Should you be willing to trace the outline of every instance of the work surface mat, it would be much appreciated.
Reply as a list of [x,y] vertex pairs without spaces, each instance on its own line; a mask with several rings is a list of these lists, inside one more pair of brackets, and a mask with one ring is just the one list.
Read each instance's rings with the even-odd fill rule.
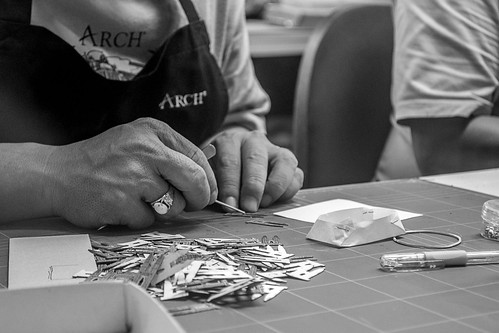
[[[7,287],[9,238],[17,237],[90,233],[91,239],[113,242],[127,241],[148,230],[183,235],[189,238],[212,237],[220,238],[278,236],[288,252],[298,255],[311,255],[326,266],[326,271],[309,281],[287,279],[288,288],[272,300],[228,304],[217,310],[175,317],[187,332],[430,332],[497,332],[499,328],[499,265],[486,265],[448,268],[432,271],[404,273],[390,273],[379,270],[379,259],[382,254],[400,252],[416,252],[421,251],[397,244],[391,240],[350,248],[338,248],[305,239],[312,224],[271,216],[272,212],[331,199],[347,199],[371,205],[404,210],[424,215],[403,222],[406,230],[423,229],[455,233],[462,235],[463,243],[454,249],[474,250],[499,250],[499,242],[483,239],[479,233],[482,225],[480,213],[483,203],[492,197],[487,195],[419,180],[404,180],[302,190],[293,202],[262,211],[269,214],[265,219],[289,224],[280,228],[245,223],[249,218],[228,216],[219,211],[211,210],[186,214],[173,223],[156,225],[147,230],[135,231],[112,227],[97,231],[81,229],[56,219],[49,219],[0,225],[0,286]],[[419,235],[419,240],[433,245],[445,240],[432,234]],[[178,300],[164,303],[167,308],[173,308],[193,302]]]

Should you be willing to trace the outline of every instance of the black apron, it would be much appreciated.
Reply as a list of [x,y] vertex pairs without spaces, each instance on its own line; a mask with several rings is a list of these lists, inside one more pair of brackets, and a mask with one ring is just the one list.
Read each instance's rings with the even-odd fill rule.
[[218,131],[226,115],[228,107],[228,94],[219,68],[209,50],[209,39],[204,22],[200,20],[191,0],[180,0],[189,21],[188,25],[179,29],[161,46],[136,77],[129,81],[108,80],[93,70],[82,56],[63,40],[45,28],[30,25],[31,0],[0,0],[0,142],[36,142],[48,144],[64,144],[89,138],[114,126],[132,121],[141,117],[152,117],[163,121],[194,143],[198,145]]

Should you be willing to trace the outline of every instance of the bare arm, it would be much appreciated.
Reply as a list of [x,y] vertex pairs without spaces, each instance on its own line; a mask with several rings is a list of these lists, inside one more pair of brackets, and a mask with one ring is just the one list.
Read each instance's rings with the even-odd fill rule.
[[0,222],[15,220],[49,216],[53,215],[51,197],[54,175],[54,171],[50,166],[49,159],[55,147],[31,143],[18,143],[16,144],[0,144]]
[[464,171],[488,168],[499,167],[499,117],[491,116],[479,116],[468,119],[461,117],[451,118],[423,119],[413,120],[409,123],[411,128],[414,148],[417,161],[421,171],[425,175]]

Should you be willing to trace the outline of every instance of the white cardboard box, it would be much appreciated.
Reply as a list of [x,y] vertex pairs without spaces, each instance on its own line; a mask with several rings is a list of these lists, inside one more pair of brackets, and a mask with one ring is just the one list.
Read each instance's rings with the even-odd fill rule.
[[178,323],[158,301],[154,299],[138,286],[130,283],[116,282],[93,282],[74,285],[67,285],[9,290],[0,290],[0,315],[1,331],[10,333],[19,332],[60,333],[64,332],[87,333],[93,332],[106,333],[116,333],[120,332],[137,333],[170,332],[185,332]]

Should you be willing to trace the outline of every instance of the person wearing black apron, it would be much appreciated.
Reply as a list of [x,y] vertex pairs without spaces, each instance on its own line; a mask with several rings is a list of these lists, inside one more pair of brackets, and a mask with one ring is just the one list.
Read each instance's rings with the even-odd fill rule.
[[[8,181],[3,193],[15,192],[9,219],[60,215],[76,225],[97,226],[108,224],[124,224],[134,227],[146,226],[155,220],[169,218],[178,214],[185,208],[193,210],[212,204],[219,194],[215,174],[199,147],[219,132],[228,110],[228,92],[220,70],[209,49],[209,38],[204,24],[190,0],[179,0],[189,24],[180,28],[167,38],[132,79],[124,81],[109,76],[122,74],[113,70],[103,75],[96,73],[113,67],[104,57],[92,59],[91,65],[69,44],[46,28],[31,24],[31,1],[0,1],[0,143],[11,164],[22,165],[31,182]],[[224,155],[245,159],[244,154],[258,150],[254,143],[262,143],[260,134],[248,136],[251,150],[238,148],[234,154],[227,138],[234,138],[234,134],[220,136],[219,151],[213,165],[219,167],[218,178],[223,178],[227,168]],[[296,168],[276,197],[267,195],[267,205],[280,198],[288,199],[301,187],[300,170]],[[281,157],[274,164],[287,164],[295,157],[275,147]],[[29,168],[25,155],[40,161]],[[267,179],[263,179],[258,189],[263,197]],[[234,164],[244,173],[244,161]],[[245,188],[243,180],[237,187]],[[280,168],[273,168],[277,176]],[[28,187],[37,189],[35,194]]]

